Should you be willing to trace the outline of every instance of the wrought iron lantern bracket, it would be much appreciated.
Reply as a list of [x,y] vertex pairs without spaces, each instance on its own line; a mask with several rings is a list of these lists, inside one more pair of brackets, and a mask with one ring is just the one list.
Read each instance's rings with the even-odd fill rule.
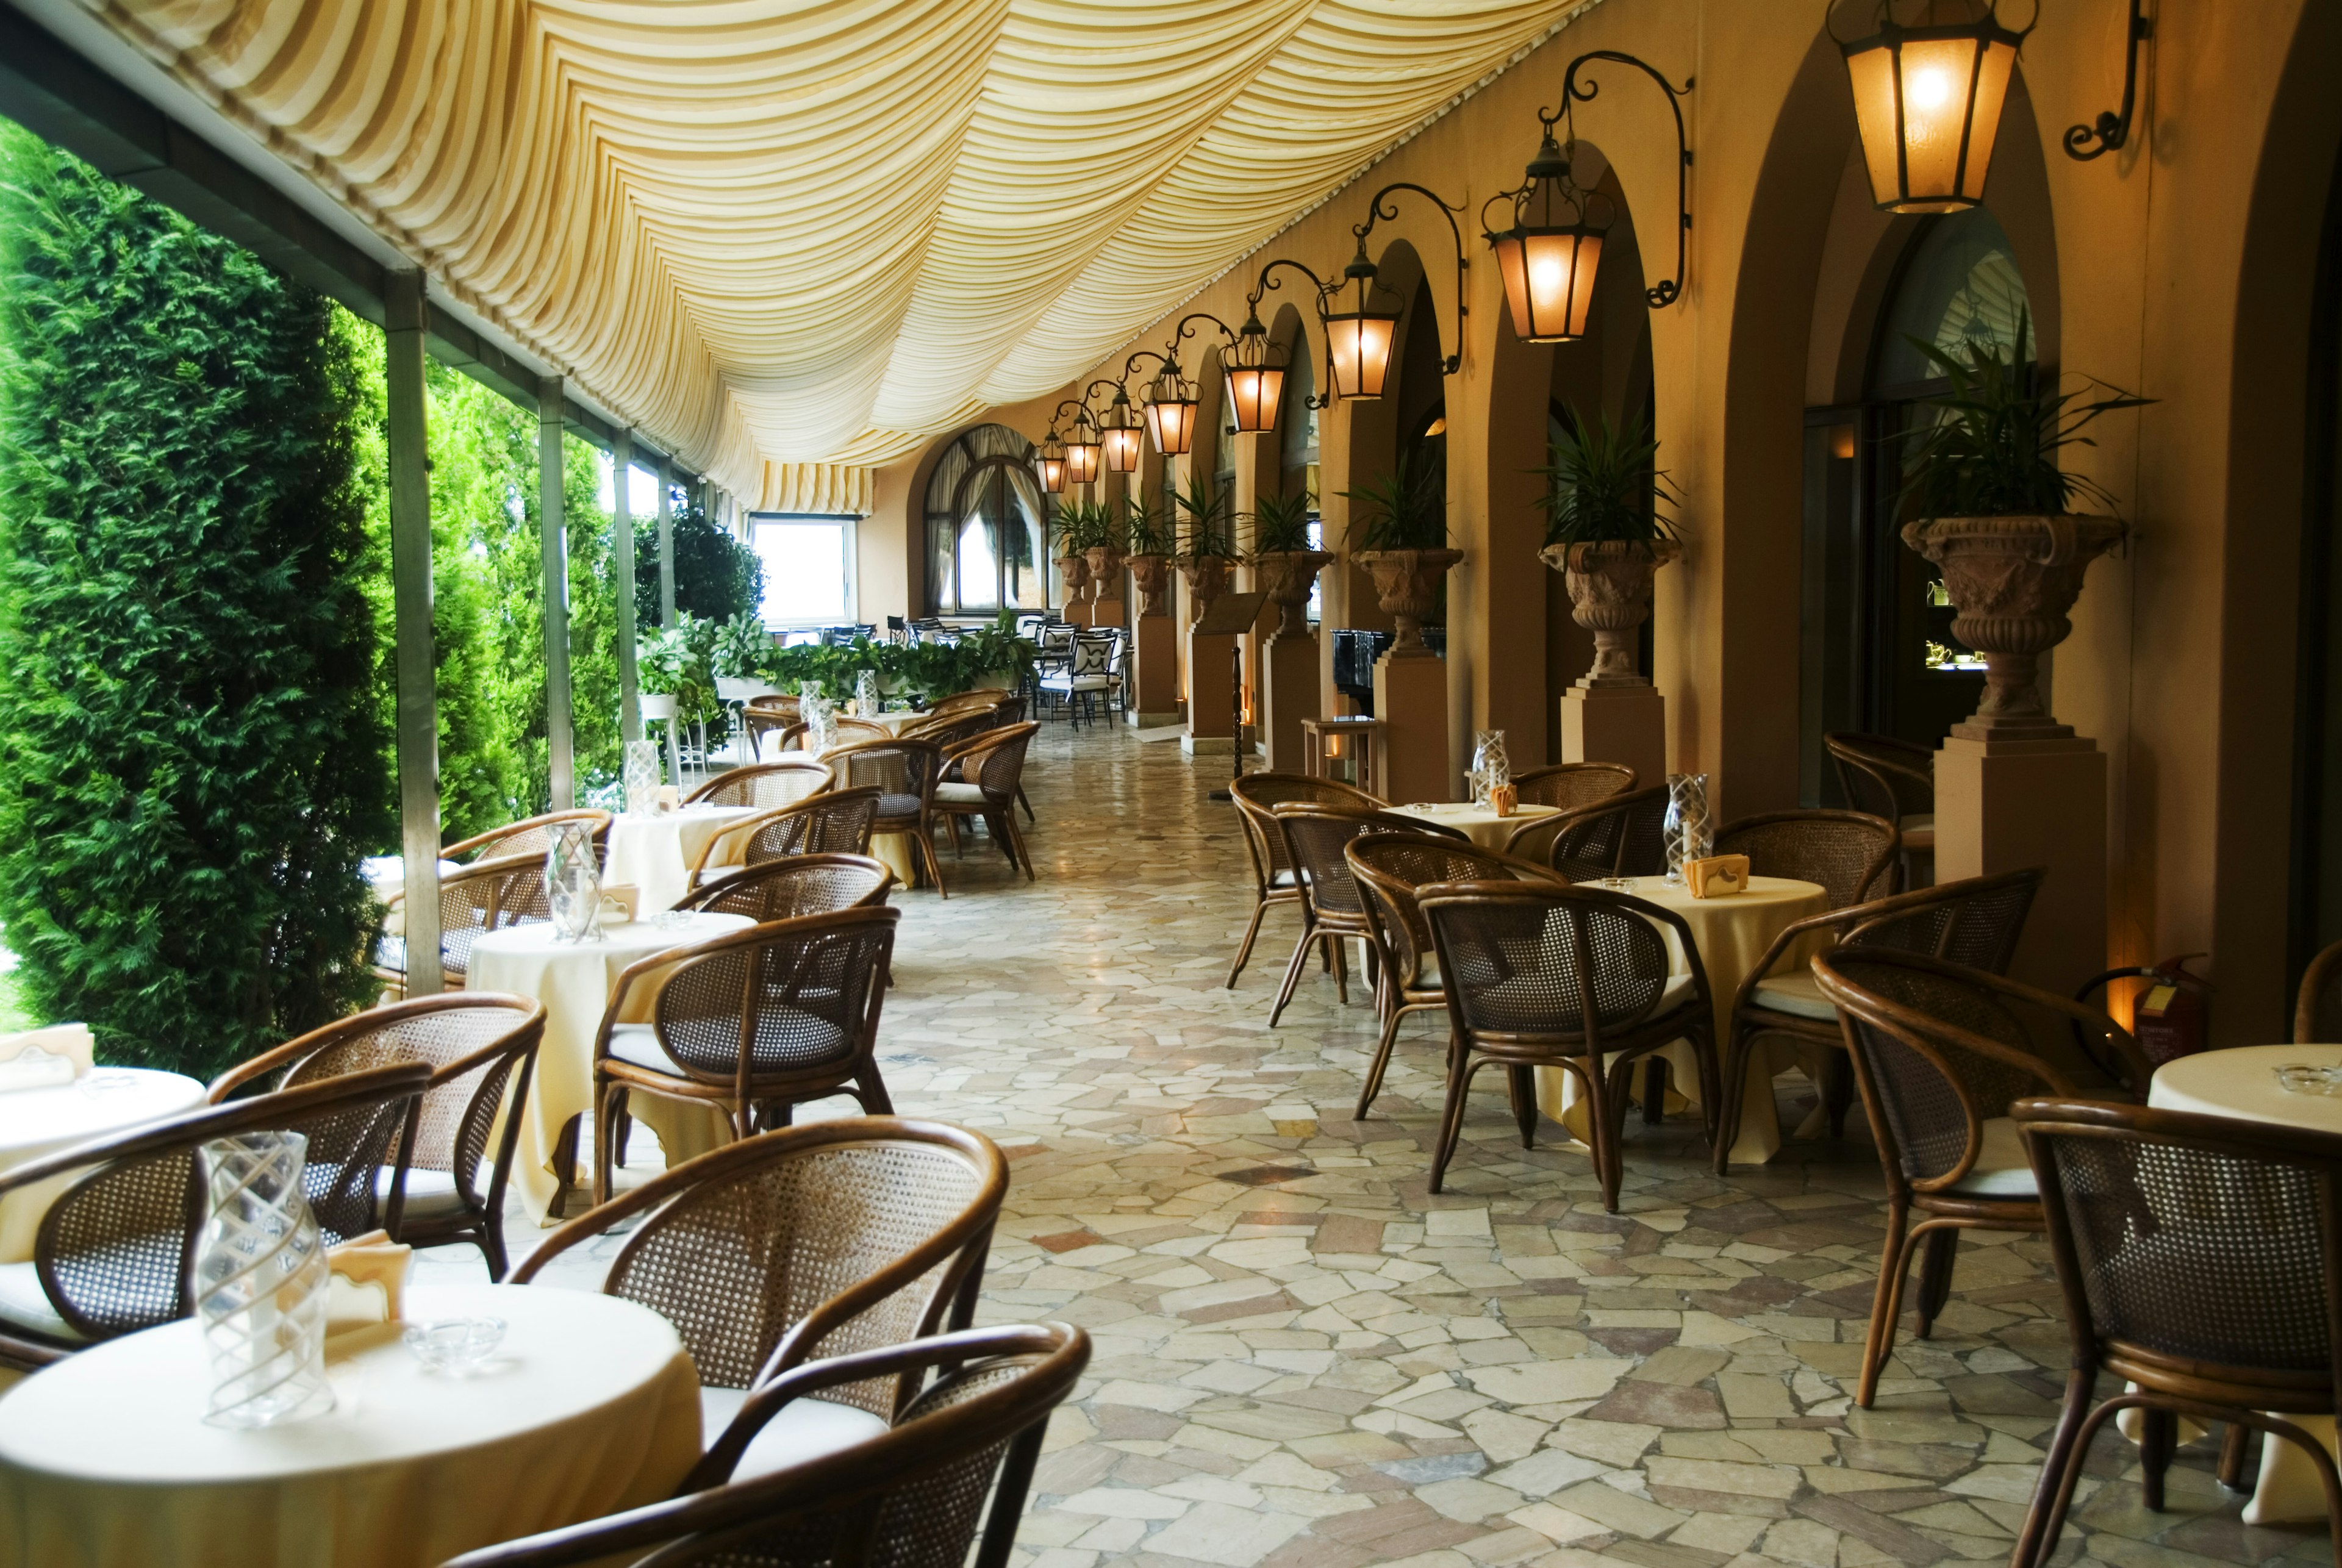
[[2071,125],[2062,139],[2065,152],[2077,161],[2089,161],[2128,145],[2137,102],[2140,57],[2153,35],[2153,23],[2145,14],[2144,0],[2129,0],[2126,50],[2125,83],[2118,111],[2102,111],[2092,124]]
[[[1466,281],[1469,265],[1456,217],[1466,210],[1462,205],[1452,205],[1434,192],[1416,183],[1401,181],[1385,186],[1369,200],[1368,218],[1352,228],[1357,243],[1356,253],[1345,269],[1344,279],[1360,282],[1362,304],[1371,290],[1381,287],[1377,269],[1367,256],[1366,242],[1378,222],[1398,218],[1398,209],[1386,199],[1410,191],[1431,202],[1450,228],[1456,273],[1456,352],[1442,356],[1443,375],[1452,375],[1460,370],[1467,313]],[[1321,292],[1321,315],[1325,298],[1339,290],[1340,285]]]

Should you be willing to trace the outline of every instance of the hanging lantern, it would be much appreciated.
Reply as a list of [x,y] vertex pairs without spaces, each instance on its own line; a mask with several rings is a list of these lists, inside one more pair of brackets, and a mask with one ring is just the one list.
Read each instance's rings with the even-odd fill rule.
[[1086,484],[1096,481],[1100,471],[1102,444],[1097,428],[1086,407],[1079,407],[1071,433],[1065,443],[1067,484]]
[[1877,207],[1897,213],[1948,213],[1974,206],[1982,201],[2000,116],[2023,35],[2003,25],[1990,6],[1980,18],[1967,22],[1906,26],[1894,21],[1892,0],[1882,0],[1876,35],[1841,46],[1853,92],[1862,147]]
[[1141,425],[1124,389],[1117,385],[1114,400],[1099,426],[1106,465],[1111,472],[1130,473],[1136,469],[1141,454]]
[[1175,359],[1166,359],[1161,372],[1141,394],[1146,422],[1157,453],[1166,456],[1181,455],[1190,452],[1199,405],[1195,387],[1185,380]]
[[1529,343],[1559,343],[1580,338],[1587,333],[1595,280],[1605,237],[1615,213],[1597,226],[1587,221],[1589,203],[1607,200],[1576,186],[1570,177],[1570,160],[1548,129],[1536,155],[1527,166],[1526,185],[1511,194],[1513,225],[1503,232],[1483,231],[1496,254],[1516,337]]
[[1234,348],[1225,351],[1222,357],[1228,402],[1235,430],[1240,434],[1274,431],[1287,368],[1286,349],[1270,340],[1256,312],[1247,317]]
[[1345,278],[1355,282],[1356,293],[1353,310],[1320,315],[1327,335],[1336,391],[1343,397],[1371,401],[1383,395],[1400,311],[1374,308],[1372,295],[1376,285],[1376,269],[1367,258],[1362,236],[1357,253],[1345,271]]
[[1063,493],[1067,479],[1068,463],[1066,445],[1053,426],[1036,450],[1036,466],[1041,487],[1046,494],[1056,494]]

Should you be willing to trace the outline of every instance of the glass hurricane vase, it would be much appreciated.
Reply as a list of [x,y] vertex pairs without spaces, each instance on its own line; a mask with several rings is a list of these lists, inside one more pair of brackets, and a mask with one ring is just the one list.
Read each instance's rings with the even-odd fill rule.
[[556,934],[561,939],[574,942],[589,940],[599,935],[602,877],[592,823],[582,821],[552,824],[545,873],[548,907]]
[[1505,732],[1501,730],[1483,730],[1476,733],[1469,779],[1474,806],[1483,810],[1490,809],[1492,793],[1496,788],[1511,782]]
[[1707,775],[1702,774],[1667,774],[1668,803],[1662,826],[1667,883],[1680,884],[1685,879],[1683,867],[1685,861],[1708,857],[1714,851],[1714,827],[1707,798]]
[[866,719],[874,717],[881,711],[883,700],[876,671],[866,668],[858,673],[856,679],[856,704],[857,715]]
[[195,1312],[211,1365],[213,1384],[205,1420],[221,1427],[256,1428],[305,1420],[331,1411],[335,1402],[324,1363],[329,1273],[325,1245],[301,1185],[306,1139],[295,1132],[257,1131],[207,1142],[200,1150],[210,1209],[195,1264]]
[[647,814],[656,811],[663,774],[657,743],[648,740],[626,741],[624,745],[622,774],[624,788],[625,808],[628,814]]

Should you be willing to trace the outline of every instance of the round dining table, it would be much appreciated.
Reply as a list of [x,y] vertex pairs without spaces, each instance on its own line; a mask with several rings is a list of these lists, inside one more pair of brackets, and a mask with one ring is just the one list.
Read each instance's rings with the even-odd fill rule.
[[310,1420],[256,1431],[208,1425],[204,1419],[212,1379],[199,1324],[188,1319],[105,1342],[35,1373],[0,1398],[0,1568],[427,1568],[460,1553],[668,1497],[701,1453],[698,1376],[673,1326],[655,1311],[615,1296],[549,1286],[417,1287],[406,1295],[407,1322],[487,1314],[508,1325],[500,1349],[470,1378],[427,1372],[403,1343],[404,1323],[379,1324],[334,1336],[325,1347],[335,1408]]
[[[199,1107],[205,1099],[205,1085],[193,1077],[153,1069],[97,1067],[67,1084],[0,1092],[0,1172],[97,1138],[125,1132]],[[30,1261],[41,1219],[75,1174],[70,1172],[0,1195],[0,1264]]]
[[1393,814],[1419,817],[1427,822],[1464,833],[1477,847],[1505,852],[1513,836],[1532,821],[1562,814],[1556,807],[1523,803],[1511,814],[1504,815],[1469,803],[1419,803],[1389,807]]
[[706,852],[710,867],[739,864],[747,835],[728,832],[759,811],[754,806],[690,805],[670,813],[620,813],[613,818],[608,835],[603,879],[605,885],[632,885],[639,890],[638,914],[646,915],[671,909],[690,889],[690,872]]
[[[511,1181],[532,1218],[545,1223],[561,1185],[553,1159],[564,1126],[575,1116],[593,1117],[593,1064],[596,1036],[619,975],[635,962],[746,927],[754,923],[742,914],[671,914],[606,927],[597,938],[575,942],[560,939],[551,924],[539,922],[484,933],[473,944],[466,979],[467,990],[524,994],[545,1004],[547,1019],[525,1113]],[[630,1113],[657,1135],[670,1164],[718,1146],[729,1136],[722,1113],[706,1105],[644,1095],[633,1098]],[[621,1022],[646,1022],[658,990],[658,975],[633,987]]]

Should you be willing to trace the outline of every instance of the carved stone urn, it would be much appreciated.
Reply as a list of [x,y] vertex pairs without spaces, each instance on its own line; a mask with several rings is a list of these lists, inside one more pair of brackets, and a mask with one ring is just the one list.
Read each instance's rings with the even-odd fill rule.
[[1282,612],[1277,634],[1307,635],[1306,608],[1320,571],[1336,557],[1324,551],[1295,551],[1291,552],[1262,552],[1253,557],[1259,587]]
[[2050,715],[2037,686],[2038,659],[2072,632],[2067,614],[2078,596],[2088,564],[2125,537],[2127,526],[2115,517],[2092,514],[1960,516],[1914,521],[1901,530],[1905,544],[1941,568],[1946,589],[1957,613],[1951,628],[1954,635],[1986,657],[1986,689],[1977,712],[1949,731],[1956,737],[1982,741],[2065,739],[2075,733]]
[[1118,596],[1120,574],[1126,556],[1118,546],[1108,544],[1088,547],[1085,553],[1090,582],[1096,589],[1095,597]]
[[1078,601],[1089,581],[1090,569],[1087,560],[1081,554],[1066,554],[1055,559],[1061,575],[1065,602],[1069,604]]
[[1197,618],[1226,589],[1232,563],[1228,558],[1220,556],[1188,557],[1179,563],[1179,571],[1187,583]]
[[1546,546],[1539,554],[1548,566],[1562,573],[1572,606],[1572,620],[1594,633],[1596,647],[1595,664],[1574,684],[1582,688],[1648,686],[1651,680],[1637,671],[1634,634],[1649,616],[1656,570],[1678,556],[1682,547],[1676,540],[1662,537],[1645,541],[1600,541]]
[[1128,556],[1126,560],[1135,584],[1142,598],[1140,614],[1147,616],[1158,616],[1167,614],[1165,596],[1170,585],[1171,557],[1157,554],[1140,554]]
[[1368,570],[1377,594],[1380,608],[1394,617],[1397,634],[1385,657],[1435,656],[1421,637],[1421,623],[1437,604],[1442,575],[1463,559],[1463,553],[1451,548],[1368,551],[1355,553],[1352,558]]

